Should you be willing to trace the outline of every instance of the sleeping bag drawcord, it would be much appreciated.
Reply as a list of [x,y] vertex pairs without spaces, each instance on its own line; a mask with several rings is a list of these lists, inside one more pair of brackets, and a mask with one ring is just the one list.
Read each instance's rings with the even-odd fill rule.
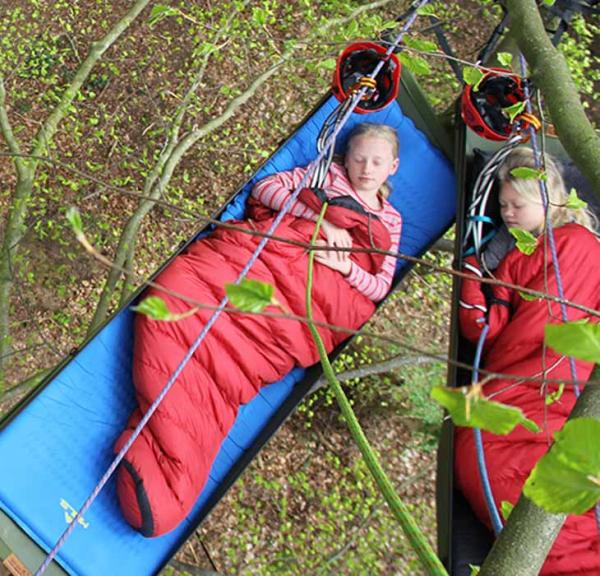
[[[562,301],[560,304],[561,318],[563,322],[568,322],[568,316],[566,304],[564,302],[565,297],[553,230],[551,219],[546,216],[546,233],[550,247],[553,269],[555,274],[558,294]],[[531,126],[529,129],[531,137],[531,147],[533,151],[535,164],[538,170],[543,167],[539,148],[538,144],[536,131]],[[549,198],[545,180],[540,178],[538,181],[543,204],[546,215],[548,213]],[[569,360],[570,369],[573,382],[575,396],[578,397],[580,392],[577,382],[577,372],[574,358],[570,355]],[[523,87],[524,91],[527,112],[531,114],[532,110],[529,87],[526,82]],[[520,52],[519,59],[523,77],[527,72],[527,65],[524,56]]]
[[[476,448],[478,470],[486,504],[495,535],[498,536],[504,526],[494,500],[487,470],[481,431],[478,427],[473,430],[475,440]],[[474,359],[471,385],[477,384],[479,377],[479,368],[481,360],[481,356],[484,342],[490,327],[486,322],[483,326],[477,345]]]
[[[161,391],[130,435],[129,439],[118,453],[98,483],[56,543],[36,572],[34,576],[41,576],[52,562],[72,532],[79,523],[79,519],[86,513],[118,466],[131,446],[156,410],[196,350],[227,304],[229,300],[226,295],[215,310],[190,348]],[[285,203],[239,275],[235,283],[239,284],[245,277],[275,230],[307,183],[313,172],[332,146],[338,134],[347,121],[354,110],[368,90],[366,85],[352,93],[348,104],[343,103],[338,107],[344,111],[340,116],[322,151],[318,153],[316,159],[310,163],[304,176],[301,181]],[[398,34],[393,45],[387,50],[386,55],[390,56],[417,17],[416,10],[402,28]],[[386,60],[381,60],[368,77],[376,78]],[[415,3],[417,8],[426,5],[430,0],[421,0]]]

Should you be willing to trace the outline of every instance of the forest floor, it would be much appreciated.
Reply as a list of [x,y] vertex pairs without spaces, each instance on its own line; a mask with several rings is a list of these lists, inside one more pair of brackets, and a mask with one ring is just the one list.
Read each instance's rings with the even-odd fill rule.
[[[297,575],[405,575],[422,573],[414,555],[371,480],[330,393],[324,388],[307,399],[271,440],[166,569],[164,574]],[[63,218],[65,206],[76,202],[84,216],[86,230],[100,251],[112,256],[119,232],[136,205],[131,196],[114,194],[100,185],[83,182],[55,165],[41,171],[17,265],[12,331],[15,354],[6,374],[10,390],[0,400],[0,412],[6,412],[31,386],[23,381],[53,366],[84,339],[106,272],[82,254]],[[167,113],[178,101],[187,55],[198,46],[196,36],[181,34],[182,21],[165,19],[152,35],[140,25],[109,55],[101,71],[83,88],[78,117],[65,122],[57,137],[54,155],[117,186],[141,190]],[[179,166],[164,200],[205,216],[212,213],[234,191],[319,100],[331,72],[314,64],[324,59],[321,52],[307,55],[305,64],[269,85],[217,134],[206,138]],[[398,370],[345,385],[360,421],[396,487],[435,549],[436,537],[435,467],[441,412],[428,398],[431,386],[444,383],[446,366],[417,359]],[[124,9],[107,1],[86,0],[75,3],[42,3],[31,49],[18,57],[19,65],[9,79],[10,113],[23,142],[32,137],[53,101],[44,91],[51,83],[52,69],[68,78],[101,25]],[[449,276],[431,274],[425,266],[417,266],[377,313],[367,330],[392,335],[418,349],[444,356],[448,347],[451,283]],[[282,39],[271,35],[254,39],[263,31],[257,26],[245,37],[225,40],[233,45],[231,57],[209,71],[205,83],[213,87],[197,105],[198,123],[223,112],[225,100],[238,94],[235,81],[253,74],[264,56],[263,46]],[[198,227],[198,220],[181,218],[160,206],[146,220],[139,235],[136,273],[146,277]],[[489,2],[463,0],[449,4],[442,20],[458,57],[473,61],[497,21]],[[401,347],[385,347],[364,338],[352,344],[338,359],[339,371],[405,354]],[[445,109],[458,93],[458,85],[442,60],[420,82],[439,111]],[[0,159],[0,205],[5,215],[16,175],[10,162]],[[305,10],[307,3],[300,0],[279,6],[281,18],[289,18],[297,35],[307,32],[295,20],[294,7]],[[0,8],[0,37],[11,14],[32,8],[27,0],[14,0],[8,12]],[[56,22],[93,22],[67,34]],[[426,256],[437,264],[450,266],[451,254],[435,253]],[[407,2],[395,2],[385,18],[401,13]],[[195,1],[180,6],[213,9],[215,3]],[[33,73],[40,62],[50,68],[48,77]],[[338,46],[319,46],[334,54]],[[235,50],[246,55],[237,62]]]

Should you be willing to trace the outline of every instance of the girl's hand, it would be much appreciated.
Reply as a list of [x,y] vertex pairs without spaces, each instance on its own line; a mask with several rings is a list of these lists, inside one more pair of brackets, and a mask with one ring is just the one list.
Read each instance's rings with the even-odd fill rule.
[[[340,252],[323,250],[315,251],[315,260],[320,263],[347,276],[351,270],[351,261],[349,257],[349,252]],[[317,240],[314,245],[321,246],[331,246],[330,244],[325,242],[322,240]]]
[[[327,245],[338,248],[352,248],[352,238],[347,230],[339,227],[323,219],[321,227],[324,232],[327,239]],[[329,252],[330,255],[337,257],[341,260],[347,259],[348,252]]]

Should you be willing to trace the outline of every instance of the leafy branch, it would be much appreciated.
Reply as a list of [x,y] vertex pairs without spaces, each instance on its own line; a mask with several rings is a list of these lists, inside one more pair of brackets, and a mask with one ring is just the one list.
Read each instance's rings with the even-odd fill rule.
[[[136,238],[143,219],[156,205],[155,201],[161,197],[168,186],[174,171],[185,155],[201,140],[218,129],[238,113],[242,108],[259,90],[265,84],[290,61],[298,48],[298,44],[289,42],[285,47],[280,57],[268,68],[251,80],[246,88],[241,94],[230,100],[222,112],[199,127],[193,129],[183,137],[179,137],[180,129],[184,118],[202,81],[209,59],[215,50],[206,51],[199,72],[174,115],[171,124],[168,140],[160,154],[159,158],[146,179],[143,193],[151,200],[143,200],[128,221],[121,234],[115,254],[116,267],[109,274],[88,331],[93,332],[105,319],[121,273],[115,271],[124,267],[126,262],[132,262]],[[359,7],[346,16],[330,20],[310,33],[307,40],[314,39],[323,36],[330,30],[353,20],[363,13],[388,4],[392,0],[379,0]],[[222,27],[212,45],[218,44],[219,38],[227,32],[227,27]],[[128,295],[126,289],[121,296],[121,304],[125,301]],[[126,270],[126,276],[130,278],[131,270]],[[238,10],[246,6],[246,1]],[[230,17],[228,25],[233,21]]]
[[[3,359],[9,347],[9,338],[10,300],[13,284],[13,262],[17,255],[19,245],[24,232],[24,223],[33,192],[37,164],[35,160],[26,162],[15,156],[14,162],[17,173],[17,184],[10,201],[10,208],[4,229],[0,257],[0,394],[4,385],[4,364]],[[151,0],[137,0],[127,12],[102,39],[93,43],[86,59],[82,62],[71,81],[67,86],[58,103],[39,129],[33,140],[31,152],[33,156],[43,156],[48,148],[61,122],[68,113],[73,101],[95,65],[106,51],[114,44],[148,4]],[[0,129],[11,151],[16,154],[20,154],[20,147],[17,142],[9,120],[6,108],[6,94],[4,84],[0,77]]]

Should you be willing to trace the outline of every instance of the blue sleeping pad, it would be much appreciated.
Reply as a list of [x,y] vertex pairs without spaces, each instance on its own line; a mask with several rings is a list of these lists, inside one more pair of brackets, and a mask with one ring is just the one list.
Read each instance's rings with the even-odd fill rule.
[[[44,550],[49,551],[66,528],[69,521],[95,487],[114,457],[112,445],[123,429],[135,403],[131,374],[133,329],[133,312],[125,307],[115,315],[45,386],[0,432],[0,459],[2,466],[0,481],[0,509],[9,516]],[[304,375],[304,370],[294,369],[285,378],[262,389],[253,401],[242,407],[234,426],[224,443],[212,468],[209,480],[190,516],[172,533],[148,540],[130,528],[123,519],[118,505],[114,480],[110,481],[58,554],[57,560],[68,573],[90,576],[156,574],[193,531],[204,515],[203,508],[226,475],[248,448]],[[382,111],[365,115],[354,114],[337,140],[341,149],[348,132],[356,123],[365,121],[389,124],[398,130],[400,141],[400,168],[391,180],[393,187],[391,200],[404,217],[400,251],[415,256],[422,254],[453,223],[455,207],[455,178],[449,162],[403,114],[396,102]],[[223,219],[243,218],[245,202],[253,183],[274,172],[308,164],[317,154],[315,143],[323,122],[338,103],[330,97],[321,105],[259,171],[226,208]],[[398,270],[407,265],[399,260]]]

